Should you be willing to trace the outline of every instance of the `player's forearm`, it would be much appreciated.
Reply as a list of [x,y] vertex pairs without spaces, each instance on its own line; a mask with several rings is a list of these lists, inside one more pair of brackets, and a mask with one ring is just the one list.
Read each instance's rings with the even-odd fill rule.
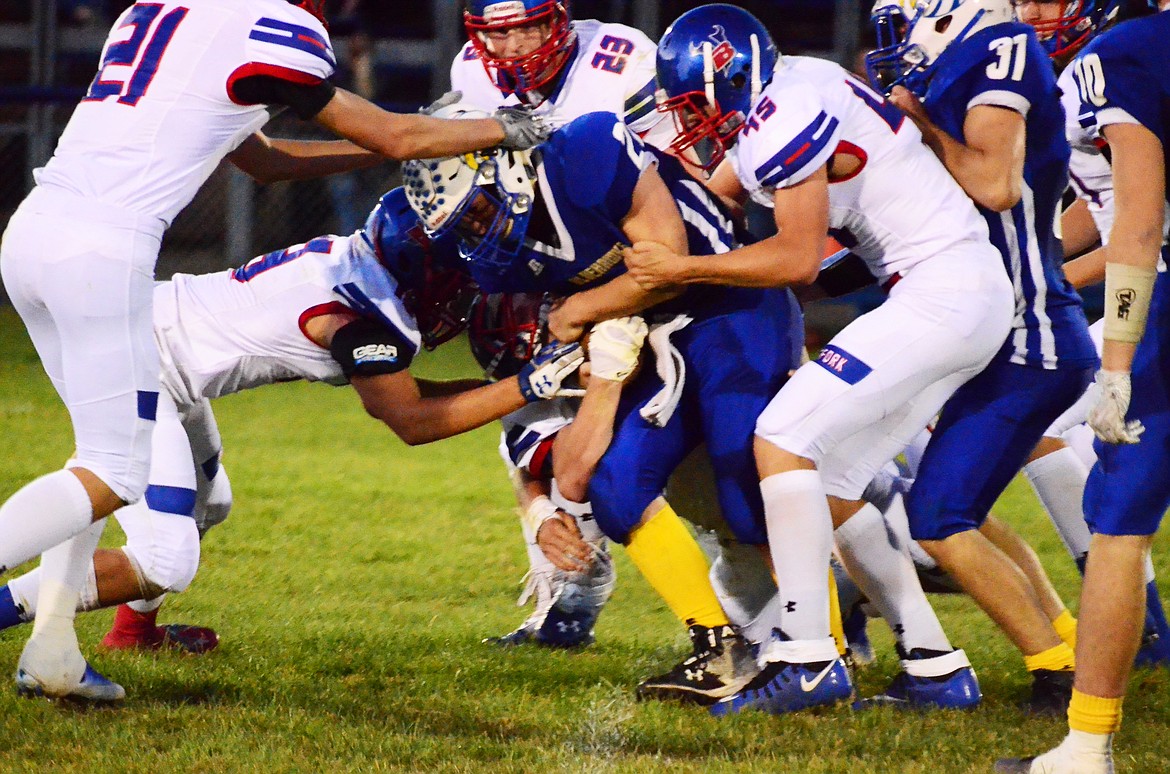
[[384,158],[346,140],[324,141],[301,141],[268,138],[257,132],[228,157],[236,166],[259,182],[264,184],[284,180],[310,179],[374,166],[384,162]]
[[1079,290],[1103,282],[1105,277],[1105,265],[1106,249],[1102,247],[1063,264],[1063,270],[1066,278],[1073,287]]
[[489,385],[478,387],[454,394],[437,397],[421,398],[411,408],[395,407],[391,416],[378,416],[408,445],[420,445],[447,438],[475,429],[517,410],[526,404],[515,377]]
[[963,144],[938,127],[931,125],[923,129],[923,139],[935,153],[962,188],[975,203],[994,212],[1006,211],[1019,202],[1022,195],[1022,176],[1018,179],[1012,172],[1009,159],[999,152],[989,152]]
[[365,148],[388,158],[400,160],[448,156],[494,146],[502,142],[505,136],[502,124],[492,118],[462,120],[442,119],[422,115],[390,113],[356,95],[339,89],[334,97],[314,119],[319,124]]
[[683,289],[679,287],[665,287],[649,291],[636,282],[626,273],[601,286],[569,296],[564,303],[565,314],[580,328],[604,320],[637,314],[651,307],[680,295]]
[[591,379],[574,421],[558,433],[553,446],[553,469],[558,488],[565,497],[575,502],[588,501],[588,485],[599,461],[608,449],[613,437],[613,425],[621,395],[622,383],[610,380]]
[[454,395],[481,387],[487,383],[483,380],[466,379],[435,381],[429,380],[417,379],[420,392],[424,398],[430,398]]
[[818,276],[824,240],[823,236],[817,239],[805,234],[798,239],[788,239],[781,233],[756,243],[721,255],[703,256],[687,256],[680,261],[683,281],[687,284],[709,284],[745,287],[777,287],[810,285]]
[[1100,241],[1100,235],[1086,201],[1078,197],[1062,214],[1060,221],[1062,244],[1065,258],[1077,255],[1097,245]]

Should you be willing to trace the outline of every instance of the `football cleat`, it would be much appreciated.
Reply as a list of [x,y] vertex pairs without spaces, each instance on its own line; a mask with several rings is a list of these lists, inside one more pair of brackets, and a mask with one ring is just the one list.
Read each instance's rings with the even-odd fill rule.
[[210,628],[184,624],[172,624],[160,626],[156,624],[157,610],[142,614],[123,604],[117,608],[113,625],[101,642],[101,647],[111,650],[171,650],[191,655],[200,655],[215,649],[220,642],[216,632]]
[[735,693],[748,684],[758,672],[759,668],[746,642],[734,628],[726,625],[710,628],[694,624],[687,629],[692,645],[692,654],[664,674],[644,680],[636,687],[636,697],[640,700],[674,700],[709,705]]
[[996,762],[994,770],[1000,774],[1114,774],[1115,769],[1112,758],[1111,750],[1107,748],[1104,752],[1078,756],[1074,754],[1062,744],[1044,754],[1030,757],[1001,759]]
[[1030,698],[1024,707],[1031,714],[1062,716],[1066,713],[1071,699],[1074,677],[1074,671],[1059,671],[1039,669],[1032,671],[1033,683]]
[[47,690],[40,680],[22,667],[18,667],[15,678],[18,695],[26,697],[43,697],[90,703],[107,703],[118,702],[125,698],[125,690],[118,684],[106,678],[95,670],[87,663],[82,677],[73,688],[64,693]]
[[972,709],[981,702],[981,693],[977,678],[963,650],[956,650],[945,653],[914,648],[902,662],[902,670],[894,679],[885,692],[862,702],[860,706],[888,705],[898,707],[921,709],[935,708],[948,709]]
[[616,579],[612,558],[603,547],[595,551],[593,562],[588,570],[578,573],[556,570],[546,573],[529,573],[526,587],[518,603],[523,604],[530,598],[535,597],[536,605],[534,612],[515,630],[503,636],[487,638],[483,642],[507,647],[530,643],[549,647],[570,649],[586,647],[595,641],[594,627],[602,609],[612,593]]
[[1140,647],[1135,657],[1134,666],[1141,668],[1155,668],[1159,667],[1170,668],[1170,643],[1158,633],[1147,629],[1143,634]]
[[853,694],[853,686],[845,663],[840,657],[829,661],[806,663],[772,661],[765,663],[757,676],[739,692],[722,699],[709,708],[713,715],[722,716],[752,709],[778,714],[787,713],[819,706],[828,706],[850,699]]

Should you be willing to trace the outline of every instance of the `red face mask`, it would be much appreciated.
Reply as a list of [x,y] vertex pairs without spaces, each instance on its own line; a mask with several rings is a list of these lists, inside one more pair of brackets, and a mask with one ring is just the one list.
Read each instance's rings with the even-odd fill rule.
[[300,0],[300,2],[293,3],[308,12],[321,21],[324,26],[328,27],[328,23],[325,16],[325,8],[326,0]]

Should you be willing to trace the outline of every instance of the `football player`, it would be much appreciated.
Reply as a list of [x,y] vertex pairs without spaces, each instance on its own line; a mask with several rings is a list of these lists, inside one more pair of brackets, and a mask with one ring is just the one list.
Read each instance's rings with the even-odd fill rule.
[[[713,259],[677,254],[651,243],[635,244],[625,257],[634,280],[650,288],[701,283],[753,286],[804,285],[817,278],[827,231],[862,258],[889,293],[887,302],[850,324],[825,347],[817,360],[800,368],[758,418],[755,448],[773,564],[785,603],[780,637],[768,643],[763,655],[767,663],[756,682],[726,704],[731,711],[753,706],[775,711],[839,701],[849,696],[848,678],[829,637],[829,604],[823,582],[834,540],[854,547],[853,578],[878,578],[889,601],[903,606],[881,611],[890,623],[906,631],[904,668],[893,693],[923,690],[925,703],[947,704],[945,683],[954,678],[955,702],[964,707],[979,699],[966,656],[953,649],[925,600],[909,561],[887,561],[865,547],[880,544],[866,536],[884,529],[879,510],[859,498],[876,473],[919,433],[950,395],[989,362],[1007,334],[1012,316],[1012,292],[984,223],[965,194],[897,109],[836,64],[804,57],[779,57],[760,21],[737,7],[713,4],[679,17],[660,42],[657,73],[664,101],[681,131],[676,149],[696,152],[703,166],[713,169],[712,189],[742,202],[748,195],[774,210],[777,235]],[[719,166],[731,144],[736,150]]]
[[1156,268],[1166,252],[1163,237],[1164,215],[1170,196],[1167,174],[1170,125],[1162,107],[1170,97],[1170,56],[1162,44],[1170,35],[1170,2],[1163,1],[1157,14],[1121,25],[1093,40],[1070,65],[1080,100],[1077,121],[1102,136],[1111,150],[1116,214],[1106,249],[1105,342],[1097,378],[1100,394],[1088,420],[1102,443],[1085,491],[1085,510],[1093,531],[1081,597],[1077,676],[1068,713],[1069,733],[1058,747],[1036,758],[1001,761],[997,768],[1007,772],[1097,774],[1113,771],[1111,739],[1119,727],[1127,680],[1140,642],[1144,602],[1144,558],[1170,501],[1170,478],[1167,474],[1167,406],[1170,402],[1165,379],[1165,334],[1170,330],[1165,275]]
[[[451,88],[460,94],[464,104],[491,111],[498,106],[527,105],[552,125],[561,126],[586,113],[603,110],[621,118],[632,131],[654,147],[667,148],[674,135],[672,124],[655,110],[654,54],[657,46],[642,32],[626,25],[573,19],[569,0],[471,0],[465,7],[464,22],[469,39],[450,66]],[[521,522],[531,566],[526,578],[538,589],[555,588],[556,568],[541,553],[530,530]],[[529,624],[540,616],[540,593],[536,612],[511,634],[490,641],[515,644],[527,640],[532,631]],[[584,620],[575,630],[585,633],[591,629]],[[560,637],[557,642],[574,645],[571,637]]]
[[[410,445],[442,439],[486,424],[538,399],[554,397],[561,381],[584,360],[577,345],[551,346],[538,352],[514,376],[486,386],[478,379],[438,384],[415,380],[408,368],[421,346],[433,347],[459,333],[475,288],[468,279],[449,267],[456,260],[452,241],[432,243],[418,226],[400,188],[385,195],[362,229],[347,237],[326,236],[258,257],[237,269],[197,276],[180,274],[155,288],[154,329],[162,363],[158,418],[154,426],[150,478],[145,499],[115,512],[129,539],[123,550],[99,551],[90,567],[83,609],[143,599],[161,603],[161,595],[186,589],[198,568],[200,532],[226,517],[226,507],[198,513],[200,472],[210,483],[220,479],[218,437],[208,402],[215,397],[295,378],[353,387],[368,412]],[[12,581],[0,594],[0,629],[35,617],[37,590],[45,584],[44,568]]]
[[[1083,424],[1093,399],[1088,395],[1055,424],[1048,436],[1069,434],[1071,443],[1081,442],[1075,451],[1061,450],[1034,459],[1024,469],[1061,534],[1082,573],[1090,539],[1082,507],[1083,485],[1096,458],[1091,443],[1092,434]],[[1107,239],[1113,223],[1112,173],[1106,144],[1076,120],[1066,122],[1066,132],[1071,146],[1070,183],[1078,198],[1063,214],[1061,222],[1065,256],[1078,255]],[[1110,27],[1120,15],[1118,0],[1064,0],[1049,2],[1018,2],[1016,8],[1019,19],[1032,26],[1060,73],[1058,81],[1066,117],[1075,119],[1079,113],[1079,97],[1072,71],[1065,67],[1070,58],[1094,37]],[[1137,658],[1138,665],[1170,665],[1170,632],[1156,583],[1152,562],[1146,561],[1146,617],[1142,645]],[[1105,281],[1105,251],[1097,248],[1066,263],[1063,268],[1072,285],[1079,289]],[[1091,327],[1095,343],[1100,347],[1102,321]],[[1165,226],[1170,235],[1170,206]]]
[[[623,272],[621,245],[652,239],[668,241],[674,249],[724,253],[734,242],[732,224],[719,204],[671,158],[653,153],[612,113],[586,114],[557,132],[533,154],[505,153],[412,163],[404,168],[407,193],[425,226],[435,233],[457,230],[474,278],[485,291],[548,292],[567,296],[550,317],[550,331],[561,340],[578,338],[587,324],[652,308],[668,316],[650,337],[661,342],[657,363],[669,386],[645,373],[624,391],[613,443],[593,474],[588,487],[595,518],[607,536],[626,545],[629,557],[691,632],[696,651],[732,646],[739,636],[727,629],[728,620],[710,586],[707,563],[698,545],[660,494],[673,468],[703,439],[714,464],[723,516],[743,543],[763,543],[759,494],[751,475],[751,419],[787,375],[791,316],[787,294],[776,291],[700,289],[670,304],[677,291],[645,291]],[[710,688],[705,697],[711,701],[737,689],[744,681],[737,679]],[[715,643],[711,632],[727,632],[727,638]],[[436,191],[432,177],[444,180],[444,191]],[[703,677],[691,669],[693,681]]]
[[1053,422],[1077,400],[1091,380],[1098,361],[1079,297],[1060,271],[1064,252],[1053,229],[1068,179],[1068,150],[1054,74],[1031,28],[1015,20],[1011,0],[955,0],[922,7],[911,21],[904,43],[874,52],[869,61],[896,73],[889,98],[919,127],[924,139],[979,208],[1015,289],[1015,315],[1011,333],[987,368],[960,388],[945,406],[906,504],[912,535],[992,618],[1020,650],[1034,679],[1030,706],[1034,711],[1063,712],[1071,689],[1075,622],[1066,609],[1053,622],[1042,606],[1029,579],[978,529],[994,503]]
[[[324,0],[205,0],[190,7],[174,2],[132,4],[117,20],[108,37],[99,70],[60,139],[53,157],[35,175],[37,185],[10,220],[0,254],[4,283],[61,398],[70,410],[78,453],[66,468],[31,482],[0,506],[0,573],[44,551],[42,612],[20,660],[17,678],[22,690],[54,696],[118,700],[125,692],[88,666],[78,647],[72,621],[86,566],[99,538],[102,518],[144,495],[158,388],[157,356],[150,332],[153,273],[162,233],[224,157],[262,181],[315,176],[367,166],[383,158],[429,156],[495,145],[527,147],[542,139],[543,129],[534,118],[512,111],[498,112],[496,118],[456,126],[427,116],[391,114],[329,83],[336,64],[323,17]],[[353,142],[294,142],[270,140],[258,132],[273,110],[286,107]],[[77,226],[61,234],[60,223],[66,218]]]

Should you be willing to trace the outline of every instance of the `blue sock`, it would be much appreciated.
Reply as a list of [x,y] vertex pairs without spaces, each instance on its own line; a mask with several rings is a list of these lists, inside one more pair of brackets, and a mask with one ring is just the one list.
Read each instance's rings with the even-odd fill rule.
[[1147,583],[1147,592],[1145,626],[1147,632],[1153,632],[1158,634],[1164,643],[1170,645],[1170,626],[1167,621],[1155,580]]
[[0,589],[0,631],[26,622],[23,608],[15,603],[9,587],[6,585]]

